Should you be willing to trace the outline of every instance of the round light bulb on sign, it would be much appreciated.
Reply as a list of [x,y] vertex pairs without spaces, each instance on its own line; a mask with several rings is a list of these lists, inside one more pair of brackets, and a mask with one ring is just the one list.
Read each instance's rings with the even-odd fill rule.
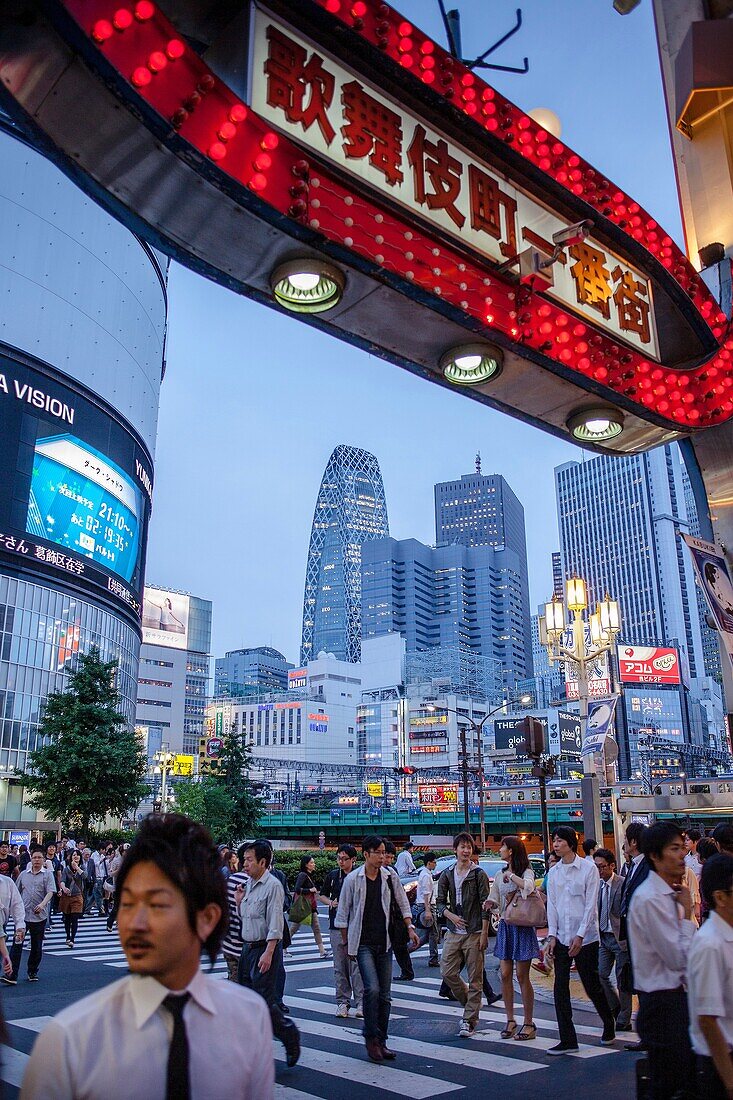
[[484,383],[498,376],[502,368],[503,356],[500,349],[488,344],[471,344],[453,348],[445,353],[440,360],[440,368],[446,380],[461,386],[472,386]]
[[572,436],[576,439],[583,442],[598,442],[614,438],[622,432],[624,422],[623,415],[618,410],[609,408],[592,408],[575,412],[567,421],[567,427]]
[[290,261],[280,265],[271,274],[271,290],[278,304],[291,311],[301,313],[317,313],[324,312],[336,306],[342,297],[345,281],[342,272],[337,268],[317,259],[305,258]]
[[562,131],[562,126],[560,118],[555,112],[548,108],[544,107],[539,107],[529,111],[528,114],[537,124],[555,137],[559,139]]

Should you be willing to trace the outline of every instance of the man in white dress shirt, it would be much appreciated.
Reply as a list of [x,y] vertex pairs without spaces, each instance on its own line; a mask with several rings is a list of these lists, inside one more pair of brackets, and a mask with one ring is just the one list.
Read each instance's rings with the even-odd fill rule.
[[275,1094],[270,1016],[264,999],[236,984],[204,976],[199,965],[202,949],[213,962],[219,950],[226,919],[226,893],[218,853],[207,830],[180,814],[152,815],[144,821],[116,877],[119,894],[118,933],[131,973],[65,1009],[48,1024],[35,1043],[23,1080],[22,1100],[184,1100],[273,1100]]
[[559,1043],[548,1050],[548,1054],[561,1055],[579,1050],[574,1024],[569,987],[571,965],[574,961],[583,986],[603,1023],[602,1045],[611,1045],[615,1039],[615,1021],[599,979],[599,931],[598,916],[599,872],[593,860],[580,858],[577,853],[578,839],[575,830],[568,826],[557,826],[553,832],[553,849],[560,862],[551,868],[548,875],[547,895],[548,937],[544,953],[555,962],[554,1000],[560,1039]]
[[405,843],[402,851],[397,856],[395,864],[395,869],[398,876],[402,877],[416,872],[416,866],[411,852],[415,845],[410,841]]
[[692,1095],[694,1072],[693,1056],[688,1033],[689,1021],[685,982],[688,954],[696,926],[693,920],[692,901],[689,889],[683,884],[685,872],[685,847],[682,832],[671,822],[658,822],[647,829],[642,839],[643,851],[650,865],[649,875],[633,893],[628,914],[628,936],[633,964],[634,984],[640,1000],[636,1028],[648,1057],[652,1100],[671,1100]]
[[724,853],[707,859],[703,867],[701,883],[703,897],[710,912],[708,919],[693,939],[688,958],[687,976],[690,1018],[690,1036],[696,1057],[698,1094],[708,1100],[730,1100],[733,1096],[733,857]]

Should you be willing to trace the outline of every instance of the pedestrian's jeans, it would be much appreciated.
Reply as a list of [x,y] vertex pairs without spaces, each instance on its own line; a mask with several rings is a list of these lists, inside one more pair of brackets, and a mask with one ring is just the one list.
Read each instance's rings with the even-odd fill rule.
[[[463,1019],[474,1028],[478,1023],[483,988],[485,952],[479,947],[481,932],[475,932],[462,935],[450,932],[445,936],[441,965],[441,973],[454,997],[464,1006]],[[465,965],[469,984],[463,981],[460,972]]]
[[104,916],[104,910],[103,888],[101,880],[96,880],[93,884],[92,890],[88,897],[84,911],[85,914],[91,911],[96,904],[99,916]]
[[282,947],[279,942],[273,953],[269,969],[263,974],[259,969],[259,962],[266,949],[266,945],[244,945],[240,959],[238,978],[240,984],[257,992],[266,1002],[270,1011],[273,1033],[282,1043],[288,1030],[295,1028],[295,1024],[284,1014],[280,1005],[278,986],[283,968]]
[[554,986],[554,1002],[559,1032],[560,1042],[569,1046],[577,1046],[577,1036],[573,1021],[572,1007],[569,987],[571,966],[574,961],[584,989],[594,1006],[603,1023],[604,1028],[613,1029],[615,1025],[614,1017],[601,985],[599,974],[599,942],[585,944],[574,958],[570,958],[568,946],[556,941],[555,945],[554,960],[555,979]]
[[439,942],[438,933],[438,926],[434,911],[432,913],[433,920],[430,926],[424,927],[422,923],[425,912],[425,906],[421,904],[416,907],[416,923],[415,927],[419,940],[419,946],[412,950],[417,950],[427,942],[429,945],[429,960],[438,960],[438,946]]
[[[616,1026],[619,1028],[628,1026],[631,1022],[632,1004],[632,996],[630,991],[624,989],[620,976],[624,967],[629,961],[628,951],[621,947],[613,932],[601,932],[599,951],[599,978],[610,1008],[616,1019]],[[618,988],[609,980],[614,964],[616,968],[616,981]]]
[[391,989],[393,956],[391,949],[386,951],[374,947],[362,945],[358,948],[357,961],[363,984],[363,1007],[364,1019],[363,1034],[366,1041],[377,1039],[381,1044],[387,1041],[391,1002]]
[[359,1007],[362,1003],[364,988],[363,983],[357,962],[349,958],[347,945],[343,940],[340,929],[330,929],[330,940],[333,957],[334,976],[337,1005],[344,1004],[351,1006],[352,999],[354,1007]]
[[[37,921],[27,921],[27,929],[30,936],[30,951],[27,964],[28,977],[35,976],[38,972],[42,956],[42,948],[46,927],[46,917]],[[9,952],[13,970],[12,978],[18,980],[22,953],[22,943],[13,942]]]

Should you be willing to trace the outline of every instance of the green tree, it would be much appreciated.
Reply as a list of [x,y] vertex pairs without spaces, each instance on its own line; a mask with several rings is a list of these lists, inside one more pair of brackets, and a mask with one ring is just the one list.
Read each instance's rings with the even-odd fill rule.
[[86,837],[91,821],[101,821],[108,815],[121,816],[135,808],[149,791],[143,780],[147,766],[145,752],[136,735],[119,711],[120,698],[115,686],[116,661],[103,662],[96,646],[87,653],[80,655],[77,668],[69,674],[67,691],[48,695],[39,726],[39,747],[29,754],[27,771],[18,773],[35,806],[42,808],[51,820],[58,819],[67,827],[78,827]]
[[229,731],[224,737],[219,771],[217,779],[227,791],[231,802],[230,839],[237,841],[253,836],[264,808],[262,802],[254,788],[249,777],[251,765],[251,753],[244,743],[243,737],[236,728]]
[[176,804],[177,810],[208,828],[216,840],[229,838],[231,831],[232,801],[227,788],[215,778],[206,776],[199,780],[189,779],[177,782],[175,786]]

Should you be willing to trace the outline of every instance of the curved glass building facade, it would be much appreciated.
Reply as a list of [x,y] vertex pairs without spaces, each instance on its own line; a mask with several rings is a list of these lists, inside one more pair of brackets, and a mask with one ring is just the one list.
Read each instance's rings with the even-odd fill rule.
[[365,541],[389,535],[387,508],[381,472],[376,457],[364,449],[338,445],[331,455],[322,479],[316,503],[310,540],[305,583],[300,661],[303,665],[323,651],[348,662],[359,662],[361,651],[361,546]]
[[99,208],[0,116],[0,224],[3,228],[4,258],[0,271],[0,689],[0,829],[44,827],[38,811],[24,803],[23,790],[14,776],[36,744],[39,718],[48,693],[63,690],[78,655],[96,645],[103,659],[118,661],[117,683],[124,717],[134,724],[147,530],[151,510],[159,393],[163,373],[167,308],[164,259]]

